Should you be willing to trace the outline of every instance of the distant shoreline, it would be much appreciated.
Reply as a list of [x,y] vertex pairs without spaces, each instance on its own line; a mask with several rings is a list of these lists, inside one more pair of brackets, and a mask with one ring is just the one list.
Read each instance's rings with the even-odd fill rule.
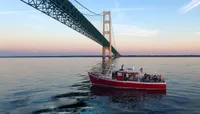
[[[78,57],[76,58],[81,57],[103,57],[100,55],[69,55],[67,56],[0,56],[0,58],[63,58]],[[200,55],[123,55],[120,57],[200,57]]]

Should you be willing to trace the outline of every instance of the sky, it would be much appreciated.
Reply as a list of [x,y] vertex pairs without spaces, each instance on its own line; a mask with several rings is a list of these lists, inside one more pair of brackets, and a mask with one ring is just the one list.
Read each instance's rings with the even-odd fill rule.
[[[200,54],[200,6],[200,0],[77,0],[82,4],[91,10],[98,13],[105,11],[111,11],[114,40],[115,44],[113,44],[119,52],[121,54],[146,55],[152,54],[155,55],[164,55],[169,54],[173,55],[186,54]],[[46,15],[18,0],[0,0],[0,56],[19,56],[56,55],[101,55],[102,51],[102,46],[90,39],[77,32]],[[101,16],[85,16],[102,34],[103,17]],[[90,13],[74,1],[74,0],[70,0],[71,3],[83,13]]]

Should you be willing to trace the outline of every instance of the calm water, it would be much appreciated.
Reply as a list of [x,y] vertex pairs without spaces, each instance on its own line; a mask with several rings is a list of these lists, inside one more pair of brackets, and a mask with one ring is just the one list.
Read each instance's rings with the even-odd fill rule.
[[143,67],[146,73],[156,73],[164,75],[167,83],[167,92],[159,92],[128,90],[124,90],[105,88],[101,88],[93,86],[91,88],[87,73],[87,72],[97,70],[103,67],[101,58],[0,58],[0,114],[27,114],[27,113],[44,114],[50,113],[55,114],[59,113],[62,114],[68,113],[87,114],[119,114],[124,113],[128,114],[135,113],[183,113],[187,114],[192,113],[200,113],[200,58],[139,58],[120,58],[113,61],[116,68],[120,68],[121,64],[125,64],[125,67],[130,67],[134,65],[136,69]]

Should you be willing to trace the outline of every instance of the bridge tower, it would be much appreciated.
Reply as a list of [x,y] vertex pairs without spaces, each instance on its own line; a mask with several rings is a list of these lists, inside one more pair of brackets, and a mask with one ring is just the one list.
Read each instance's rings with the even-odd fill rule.
[[103,14],[103,35],[105,38],[109,38],[110,45],[108,46],[103,46],[102,53],[103,58],[107,57],[106,56],[106,50],[109,50],[109,57],[111,60],[112,56],[112,34],[111,30],[112,32],[111,28],[112,30],[111,19],[111,15],[110,11],[104,11]]

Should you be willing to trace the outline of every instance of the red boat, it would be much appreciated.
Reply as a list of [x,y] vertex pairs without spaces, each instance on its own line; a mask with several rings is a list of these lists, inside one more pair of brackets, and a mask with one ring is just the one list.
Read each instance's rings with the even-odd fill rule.
[[148,74],[140,75],[143,74],[141,70],[142,70],[141,68],[140,72],[133,71],[135,70],[133,69],[125,69],[124,71],[123,66],[121,69],[117,70],[108,69],[106,73],[105,71],[102,73],[92,72],[88,72],[90,80],[92,84],[93,85],[106,86],[115,88],[130,89],[137,89],[154,90],[166,90],[166,83],[161,75],[152,75]]

